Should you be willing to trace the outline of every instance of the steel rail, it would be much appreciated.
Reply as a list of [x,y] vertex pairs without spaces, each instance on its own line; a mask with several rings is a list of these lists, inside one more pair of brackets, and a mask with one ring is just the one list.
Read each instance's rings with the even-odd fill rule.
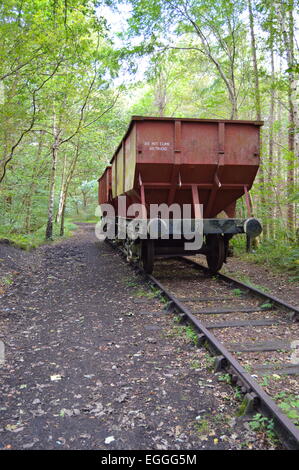
[[[218,339],[194,316],[190,310],[157,279],[153,276],[144,272],[144,270],[136,263],[129,263],[133,268],[153,285],[157,287],[169,301],[175,313],[182,315],[182,320],[186,320],[194,326],[199,333],[198,340],[198,346],[205,346],[216,358],[218,366],[217,370],[226,370],[232,377],[234,383],[240,385],[248,405],[247,406],[248,411],[258,411],[273,420],[275,431],[285,446],[289,449],[299,449],[299,428],[295,426],[292,422],[282,411],[246,370],[241,365]],[[263,296],[268,295],[243,283],[235,281],[240,285],[254,291]],[[116,249],[122,256],[126,256],[121,249],[108,241],[109,245]],[[232,282],[233,280],[226,276],[217,274],[221,278]],[[279,305],[285,305],[280,300],[273,297]],[[194,262],[192,262],[200,268],[206,268]],[[294,310],[292,306],[289,306],[291,310]],[[185,258],[183,260],[193,261]],[[208,268],[203,270],[208,272]]]
[[240,380],[241,384],[246,390],[247,398],[260,411],[268,417],[273,419],[277,433],[289,449],[299,449],[299,430],[285,414],[280,409],[275,403],[232,355],[226,348],[191,312],[190,310],[171,293],[155,278],[151,275],[147,275],[150,281],[160,289],[163,293],[174,305],[178,310],[186,316],[190,323],[194,325],[196,329],[200,332],[199,344],[204,345],[207,341],[211,347],[213,352],[218,356],[218,362],[222,361],[222,369],[228,369],[232,376],[236,375]]

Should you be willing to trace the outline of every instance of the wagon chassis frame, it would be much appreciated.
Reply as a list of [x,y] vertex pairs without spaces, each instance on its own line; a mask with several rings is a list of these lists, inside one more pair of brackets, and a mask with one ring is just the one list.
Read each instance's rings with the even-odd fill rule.
[[[211,274],[219,271],[229,255],[229,241],[234,235],[245,233],[249,238],[257,236],[261,231],[261,226],[259,221],[255,218],[243,219],[237,219],[229,218],[219,219],[215,218],[209,219],[163,219],[155,218],[153,219],[117,217],[112,219],[111,222],[114,227],[112,239],[116,236],[116,240],[128,248],[127,251],[128,261],[138,257],[142,259],[144,263],[144,268],[150,275],[153,269],[155,257],[160,256],[168,257],[171,256],[189,256],[197,254],[201,254],[206,255]],[[129,230],[127,226],[133,221],[137,221],[137,225],[140,224],[139,229],[135,232],[133,237],[128,235]],[[117,239],[119,221],[122,227],[126,226],[126,239]],[[198,248],[192,246],[192,240],[195,241],[195,234],[198,234],[202,239]],[[155,234],[149,228],[153,222],[156,225]],[[188,225],[188,231],[185,230],[187,221]],[[189,242],[188,249],[184,246]]]
[[[198,221],[202,220],[203,228],[203,235],[214,234],[231,235],[242,234],[246,233],[245,224],[248,219],[242,218],[207,218],[203,219],[180,219],[182,226],[184,221],[188,222],[191,230],[190,232],[184,232],[187,237],[194,235],[195,226]],[[174,226],[175,224],[172,219],[168,219],[167,221],[169,228],[169,232],[164,235],[174,236],[179,234],[177,233],[183,233],[183,231],[176,232]],[[128,224],[134,220],[133,218],[119,217],[116,219],[125,221],[125,224]],[[145,221],[147,225],[153,220],[158,220],[156,219],[134,219],[136,220]],[[162,232],[156,239],[162,238]],[[159,219],[162,221],[164,219]]]

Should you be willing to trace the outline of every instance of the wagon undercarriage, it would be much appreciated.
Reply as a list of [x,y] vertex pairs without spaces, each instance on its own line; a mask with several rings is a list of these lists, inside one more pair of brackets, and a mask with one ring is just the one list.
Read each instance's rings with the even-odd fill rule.
[[[198,254],[202,254],[206,256],[209,269],[214,273],[220,270],[229,255],[229,241],[234,235],[245,233],[251,238],[261,234],[262,228],[258,220],[254,218],[247,219],[205,219],[201,221],[193,219],[189,220],[190,232],[183,232],[183,222],[170,220],[164,221],[161,219],[149,219],[144,221],[147,228],[147,232],[140,230],[140,236],[136,230],[135,238],[128,228],[126,232],[132,236],[128,236],[124,239],[117,239],[117,242],[122,245],[128,260],[141,262],[145,271],[150,274],[153,270],[155,257],[166,257],[182,255],[187,256]],[[199,249],[192,249],[189,244],[193,244],[197,221],[201,227],[202,233],[202,243]],[[124,224],[128,227],[132,221],[132,219],[121,220],[117,218],[114,233],[118,234],[118,223]],[[177,230],[178,226],[181,226],[181,230]],[[154,225],[154,230],[150,231]]]

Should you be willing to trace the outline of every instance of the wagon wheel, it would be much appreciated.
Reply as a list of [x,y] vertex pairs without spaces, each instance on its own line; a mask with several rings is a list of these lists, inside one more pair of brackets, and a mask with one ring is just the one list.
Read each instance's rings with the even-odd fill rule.
[[154,241],[152,240],[144,240],[142,243],[142,249],[141,256],[142,260],[143,268],[146,273],[151,274],[153,270],[154,264]]
[[208,252],[206,256],[209,269],[213,274],[220,270],[223,264],[225,257],[225,246],[223,236],[219,234],[211,234],[206,236],[206,241]]

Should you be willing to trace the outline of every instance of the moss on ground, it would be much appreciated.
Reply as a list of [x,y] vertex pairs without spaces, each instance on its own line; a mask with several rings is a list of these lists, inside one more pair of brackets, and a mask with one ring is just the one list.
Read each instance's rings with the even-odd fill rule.
[[[44,225],[37,230],[33,232],[27,233],[21,233],[10,231],[4,227],[0,227],[0,239],[6,240],[13,246],[15,246],[24,250],[30,250],[36,248],[41,245],[50,242],[45,237],[46,226]],[[77,227],[73,222],[66,218],[65,225],[64,235],[62,238],[59,234],[60,230],[60,224],[53,224],[53,241],[64,239],[72,236]]]

